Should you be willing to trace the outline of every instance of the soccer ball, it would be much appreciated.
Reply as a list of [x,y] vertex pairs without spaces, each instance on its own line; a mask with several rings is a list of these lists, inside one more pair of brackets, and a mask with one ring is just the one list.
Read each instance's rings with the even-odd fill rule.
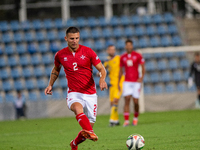
[[127,139],[126,144],[128,148],[128,150],[140,150],[144,147],[145,143],[145,141],[143,137],[141,135],[137,134],[134,134],[130,135]]

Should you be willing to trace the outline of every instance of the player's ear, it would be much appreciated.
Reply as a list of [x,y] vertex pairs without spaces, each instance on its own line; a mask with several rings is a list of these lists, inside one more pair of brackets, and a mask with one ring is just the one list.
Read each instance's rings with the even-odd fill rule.
[[65,41],[67,41],[67,36],[65,36]]

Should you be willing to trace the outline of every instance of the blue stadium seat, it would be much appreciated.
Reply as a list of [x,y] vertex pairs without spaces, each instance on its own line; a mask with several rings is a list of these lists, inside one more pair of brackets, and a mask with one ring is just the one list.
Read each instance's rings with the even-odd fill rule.
[[100,60],[104,62],[105,61],[107,60],[107,56],[108,56],[106,52],[99,52],[98,56]]
[[168,30],[169,34],[172,34],[173,35],[178,33],[178,30],[176,25],[175,24],[171,24],[168,26]]
[[30,21],[26,21],[24,22],[23,23],[22,21],[21,26],[24,31],[28,31],[28,30],[32,29],[32,25]]
[[113,34],[115,38],[119,38],[123,36],[124,36],[124,32],[122,28],[121,27],[117,27],[113,29]]
[[168,52],[164,53],[164,55],[165,58],[171,59],[175,57],[175,53],[171,52]]
[[154,93],[157,94],[161,94],[165,92],[165,89],[163,85],[159,84],[158,84],[154,86]]
[[164,71],[161,75],[161,81],[166,82],[166,83],[172,81],[172,77],[171,72],[167,71]]
[[27,42],[31,42],[35,40],[35,36],[33,32],[29,31],[25,33],[24,36],[24,40]]
[[159,60],[157,63],[158,69],[161,70],[166,70],[168,68],[168,64],[166,60]]
[[27,83],[25,83],[26,89],[31,90],[33,90],[37,88],[36,82],[37,84],[36,79],[35,81],[32,77],[31,79],[27,79],[25,82]]
[[177,91],[182,93],[187,91],[187,85],[184,83],[178,83],[177,87]]
[[46,100],[51,100],[52,99],[52,95],[45,95],[43,90],[39,92],[39,96],[41,100],[45,101]]
[[66,89],[68,86],[66,77],[63,77],[59,78],[59,83],[61,87],[61,88]]
[[12,80],[7,80],[2,82],[3,88],[4,91],[7,92],[13,90],[13,85],[11,81]]
[[145,27],[141,26],[139,26],[135,28],[135,35],[138,36],[144,36],[146,34],[146,30]]
[[143,82],[144,82],[144,84],[150,83],[151,81],[149,74],[147,74],[149,73],[145,74]]
[[63,94],[62,90],[58,89],[57,89],[53,91],[52,95],[52,99],[55,100],[61,100],[63,98]]
[[148,27],[147,25],[146,32],[148,36],[153,36],[157,34],[157,30],[155,26],[153,25],[149,25]]
[[75,20],[77,21],[77,26],[81,27],[80,28],[84,27],[88,25],[87,19],[83,17],[79,17]]
[[62,26],[66,27],[64,26],[68,27],[73,26],[78,26],[77,20],[76,22],[73,18],[71,18],[67,20],[66,25],[65,24]]
[[165,91],[168,93],[172,93],[176,92],[176,85],[174,83],[170,83],[165,86]]
[[107,97],[109,94],[108,90],[101,91],[100,88],[97,88],[97,95],[100,97]]
[[46,19],[43,21],[44,27],[44,28],[48,30],[54,28],[55,27],[54,22],[50,19]]
[[91,34],[92,38],[97,39],[97,38],[101,38],[102,36],[102,31],[98,28],[96,28],[92,30]]
[[43,31],[39,31],[37,32],[36,33],[36,40],[39,42],[44,41],[46,38],[46,36],[44,32]]
[[0,103],[3,103],[4,102],[4,98],[1,94],[0,96]]
[[31,55],[31,64],[35,66],[36,65],[38,65],[42,63],[42,59],[40,55],[38,54],[35,54]]
[[155,53],[153,54],[155,59],[162,59],[164,55],[163,53],[157,52],[159,53]]
[[28,92],[28,100],[31,101],[38,101],[40,97],[39,96],[37,91],[32,91]]
[[145,85],[144,88],[144,94],[153,94],[153,87],[149,85]]
[[153,22],[153,23],[158,24],[160,24],[164,22],[164,20],[163,16],[159,14],[156,14],[152,16]]
[[94,67],[93,68],[93,75],[96,76],[99,71]]
[[6,57],[2,56],[0,56],[0,69],[2,67],[6,67],[7,65],[7,61]]
[[20,55],[27,53],[26,47],[25,44],[19,43],[21,44],[17,44],[16,47],[16,52]]
[[160,76],[161,75],[157,72],[154,72],[150,74],[150,78],[151,82],[156,83],[160,82],[161,81]]
[[110,45],[116,45],[116,39],[114,38],[110,38],[106,40],[106,48]]
[[5,101],[8,102],[13,102],[15,98],[14,94],[11,92],[10,92],[6,94],[5,97]]
[[142,20],[143,24],[147,25],[152,24],[152,17],[149,15],[144,15],[142,18]]
[[101,27],[105,27],[109,24],[106,20],[105,17],[99,17],[99,24]]
[[173,23],[174,22],[174,18],[172,14],[170,13],[166,13],[162,16],[164,16],[164,21],[169,24],[169,23]]
[[64,26],[61,18],[57,18],[53,21],[55,22],[55,27],[58,29],[62,29]]
[[38,48],[40,53],[44,54],[45,53],[49,52],[49,47],[47,43],[43,42],[41,43],[39,43]]
[[24,84],[23,80],[19,79],[20,80],[15,80],[14,82],[14,86],[15,90],[20,91],[24,89],[25,89],[25,82]]
[[52,64],[54,61],[54,60],[53,56],[49,53],[42,55],[42,60],[43,64],[48,65]]
[[30,43],[27,48],[28,52],[31,54],[33,54],[37,52],[38,51],[35,43]]
[[[63,66],[60,71],[60,72],[59,76],[63,77],[66,76],[64,70]],[[50,72],[51,74],[51,70],[52,70],[51,68]]]
[[140,16],[136,15],[134,15],[134,17],[133,15],[131,19],[133,20],[131,20],[133,25],[137,26],[138,25],[142,24],[142,20]]
[[120,20],[117,16],[113,16],[110,20],[110,25],[114,27],[117,26],[119,26],[121,24]]
[[148,71],[153,71],[157,69],[157,63],[155,61],[151,60],[149,62],[148,60],[145,64],[147,72]]
[[[64,30],[60,30],[58,33],[58,39],[62,41],[65,41],[66,43],[65,38],[66,34]],[[82,38],[82,37],[81,36],[81,38]]]
[[47,40],[52,41],[56,40],[58,37],[57,38],[57,33],[54,31],[48,31],[47,34]]
[[10,71],[8,68],[4,68],[2,69],[1,70],[0,77],[3,81],[4,80],[10,77],[11,76]]
[[177,59],[173,59],[169,60],[169,69],[170,69],[174,70],[179,68],[179,64]]
[[32,23],[33,29],[35,30],[39,30],[43,28],[43,24],[38,18],[37,20],[33,20]]
[[21,66],[26,66],[31,64],[31,60],[29,56],[30,55],[22,55],[21,57],[20,55],[19,61]]
[[179,58],[179,59],[187,57],[186,56],[186,52],[178,51],[180,52],[175,52],[175,56]]
[[22,70],[21,72],[20,68],[16,67],[11,70],[11,75],[13,79],[20,78],[22,75]]
[[161,44],[163,47],[167,47],[172,45],[172,42],[171,37],[167,36],[163,36],[162,38],[161,36]]
[[183,73],[179,70],[176,71],[172,73],[174,74],[171,76],[173,76],[173,80],[176,82],[181,82],[179,81],[183,80]]
[[151,60],[153,58],[153,54],[151,53],[145,53],[142,55],[146,62],[146,60]]
[[10,22],[10,27],[13,32],[17,31],[21,29],[21,27],[18,20],[14,20]]
[[160,35],[164,35],[168,33],[168,29],[166,25],[160,24],[162,25],[158,25],[157,29],[157,33]]
[[53,68],[53,66],[51,65],[47,66],[45,68],[45,75],[49,77]]
[[135,33],[134,32],[134,28],[130,26],[124,28],[124,32],[125,36],[129,38],[133,36]]
[[145,37],[141,37],[138,42],[139,42],[139,44],[140,48],[144,48],[149,47],[150,43],[149,45],[149,39]]
[[94,17],[89,17],[87,23],[88,21],[88,26],[91,28],[99,26],[99,22],[98,19],[97,19]]
[[86,29],[85,29],[81,30],[81,31],[80,35],[83,40],[90,38],[91,36],[90,30]]
[[111,29],[107,27],[108,28],[104,28],[102,31],[103,38],[109,38],[113,37],[113,34],[112,29]]
[[36,78],[37,78],[41,77],[45,75],[45,70],[43,66],[36,66],[38,67],[34,67],[34,74]]
[[9,30],[9,23],[8,25],[7,21],[1,21],[0,24],[0,30],[1,32],[5,32]]
[[50,50],[54,53],[55,53],[60,50],[60,45],[57,44],[59,43],[53,42],[50,44]]
[[23,74],[23,75],[24,78],[28,78],[32,77],[34,72],[33,73],[33,68],[31,67],[27,67],[23,68],[22,72]]
[[61,47],[60,48],[62,49],[68,46],[67,42],[65,41],[63,42],[61,42]]
[[37,80],[37,87],[42,90],[43,89],[45,89],[48,84],[48,80],[45,78],[40,78],[38,79]]
[[11,55],[13,56],[8,57],[8,64],[11,68],[12,67],[19,65],[19,61],[17,56],[15,55]]
[[180,37],[181,36],[176,35],[172,37],[172,43],[174,46],[178,46],[182,45],[182,41]]
[[84,42],[83,45],[91,48],[94,49],[94,42],[90,41],[92,40],[88,40]]
[[156,36],[152,37],[151,36],[149,43],[150,41],[150,46],[153,47],[159,47],[161,44],[160,38]]
[[16,51],[15,50],[12,44],[8,44],[10,45],[5,46],[5,54],[7,55],[11,55],[15,54]]
[[12,36],[10,36],[12,35],[8,33],[4,33],[2,36],[2,42],[6,44],[12,42],[13,40]]
[[130,39],[133,41],[134,49],[135,49],[139,48],[139,44],[138,39],[133,37],[133,38]]
[[126,16],[124,15],[120,17],[120,20],[122,21],[120,21],[123,26],[126,26],[130,24],[131,22],[131,20],[129,16]]
[[24,37],[22,33],[20,32],[18,32],[14,34],[14,41],[17,43],[23,42],[24,41]]
[[182,69],[186,69],[190,67],[190,63],[189,63],[188,59],[183,58],[183,59],[180,60],[180,66]]
[[123,49],[124,49],[125,45],[125,39],[123,38],[121,38],[117,40],[116,44],[116,48],[120,50]]
[[183,79],[186,80],[189,78],[189,72],[190,71],[186,70],[183,72]]
[[95,47],[94,49],[97,51],[100,51],[105,49],[105,42],[102,40],[96,40],[94,44],[94,48]]

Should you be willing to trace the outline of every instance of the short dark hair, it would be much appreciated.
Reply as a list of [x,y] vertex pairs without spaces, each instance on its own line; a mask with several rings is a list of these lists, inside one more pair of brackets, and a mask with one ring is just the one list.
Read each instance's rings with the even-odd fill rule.
[[131,39],[127,39],[125,42],[125,44],[129,43],[133,44],[133,41]]
[[78,28],[73,26],[69,27],[66,31],[66,35],[69,33],[79,33],[80,32]]

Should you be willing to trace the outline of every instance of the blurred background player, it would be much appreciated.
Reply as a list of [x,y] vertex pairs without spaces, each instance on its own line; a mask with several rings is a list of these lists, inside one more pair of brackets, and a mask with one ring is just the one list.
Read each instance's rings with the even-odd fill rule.
[[[125,80],[123,84],[123,95],[125,98],[124,113],[124,117],[125,121],[123,125],[124,126],[128,126],[129,124],[129,106],[131,98],[132,97],[133,97],[134,107],[134,116],[133,120],[132,125],[137,125],[138,121],[139,109],[139,104],[138,102],[140,94],[141,86],[141,82],[142,84],[145,73],[145,62],[141,54],[138,53],[133,50],[133,43],[130,39],[126,40],[125,45],[126,53],[120,56],[120,63],[119,80],[120,80],[124,70]],[[142,71],[141,78],[139,75],[138,66],[141,65]],[[118,87],[121,91],[119,84],[118,83]]]
[[195,53],[195,56],[194,54],[195,59],[193,63],[191,64],[189,77],[188,81],[188,85],[190,89],[191,88],[193,84],[193,78],[194,76],[194,81],[197,89],[198,99],[196,102],[196,107],[199,108],[200,108],[200,55],[199,53]]
[[96,67],[96,68],[101,74],[99,84],[101,90],[107,89],[107,85],[105,81],[106,75],[106,71],[103,65],[100,60],[96,54],[91,48],[81,45],[79,45],[80,35],[79,29],[75,27],[69,27],[66,31],[65,39],[68,44],[68,47],[64,48],[56,53],[54,61],[54,66],[51,73],[49,84],[45,90],[45,94],[49,94],[52,95],[52,88],[54,83],[58,77],[62,65],[64,69],[68,83],[67,105],[71,111],[73,111],[79,124],[82,128],[78,135],[75,139],[71,141],[70,145],[72,150],[78,150],[78,145],[87,139],[93,140],[97,142],[98,138],[93,130],[93,126],[96,120],[97,110],[97,103],[96,86],[93,78],[92,71],[92,65]]
[[[118,102],[120,98],[122,93],[118,88],[119,73],[120,65],[120,57],[119,55],[115,55],[116,51],[115,46],[113,44],[109,44],[111,45],[108,45],[107,50],[108,56],[108,60],[105,62],[104,63],[105,68],[108,69],[110,81],[109,93],[111,109],[110,116],[109,125],[112,126],[119,125],[120,123],[119,124],[118,106]],[[120,87],[122,90],[122,85],[124,80],[124,76],[123,75],[120,81]]]

